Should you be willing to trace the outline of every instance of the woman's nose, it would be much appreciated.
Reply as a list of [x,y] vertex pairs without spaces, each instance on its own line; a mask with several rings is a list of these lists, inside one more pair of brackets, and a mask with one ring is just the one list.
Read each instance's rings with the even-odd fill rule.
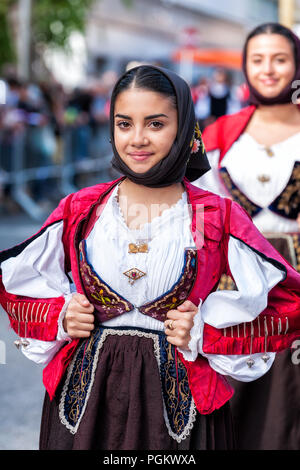
[[145,134],[144,130],[139,128],[135,128],[135,130],[132,136],[132,145],[138,146],[147,145],[148,141],[148,139],[146,135]]
[[273,73],[274,69],[272,60],[270,59],[266,59],[263,61],[262,68],[264,73],[268,74],[268,75]]

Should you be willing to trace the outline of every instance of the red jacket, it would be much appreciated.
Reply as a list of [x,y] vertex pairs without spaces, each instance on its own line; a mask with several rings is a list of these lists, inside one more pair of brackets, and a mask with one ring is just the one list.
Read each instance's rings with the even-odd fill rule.
[[[227,199],[197,188],[185,180],[185,186],[193,214],[191,228],[197,251],[198,263],[197,276],[189,298],[196,306],[217,288],[222,273],[229,273],[227,262],[227,248],[229,235],[241,240],[272,263],[285,271],[286,277],[269,292],[268,307],[258,316],[269,322],[269,332],[275,324],[274,334],[268,336],[268,351],[279,351],[290,346],[294,339],[300,336],[300,276],[267,241],[254,226],[246,212],[237,204]],[[89,230],[88,223],[97,209],[98,216],[109,197],[111,190],[119,180],[83,189],[63,199],[56,210],[52,213],[38,233],[21,244],[0,253],[0,263],[7,259],[20,253],[30,242],[41,234],[50,224],[60,221],[64,223],[63,240],[65,255],[66,273],[71,273],[78,292],[84,293],[79,272],[78,259],[78,246],[81,230]],[[65,298],[36,299],[14,295],[6,292],[0,278],[0,299],[2,307],[7,311],[12,328],[21,336],[25,337],[25,318],[27,319],[26,330],[27,337],[48,341],[55,341],[57,333],[57,320]],[[204,415],[219,408],[232,397],[233,390],[224,377],[213,370],[206,359],[199,355],[195,362],[187,362],[179,352],[181,360],[187,368],[190,388],[198,411]],[[250,339],[252,333],[252,353],[264,352],[264,337],[259,335],[256,319],[252,322],[244,325],[246,334],[241,337],[234,328],[217,329],[205,323],[203,335],[203,352],[210,354],[250,354]],[[58,385],[77,347],[79,340],[74,340],[63,346],[43,371],[43,382],[52,400]],[[280,321],[280,331],[277,327]]]
[[218,149],[220,150],[219,166],[220,166],[222,159],[234,143],[244,131],[253,114],[257,107],[252,105],[247,107],[236,113],[231,115],[225,115],[219,118],[212,124],[205,128],[202,136],[206,151],[212,151]]

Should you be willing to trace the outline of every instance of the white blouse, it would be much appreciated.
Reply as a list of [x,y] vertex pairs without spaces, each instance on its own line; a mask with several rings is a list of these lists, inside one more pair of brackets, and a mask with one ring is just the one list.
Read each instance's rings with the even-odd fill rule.
[[[295,162],[300,161],[300,132],[268,148],[272,151],[272,156],[267,155],[266,146],[259,144],[249,133],[243,133],[228,151],[221,162],[221,166],[226,168],[232,180],[243,193],[252,201],[264,209],[253,217],[253,221],[259,230],[263,232],[299,232],[298,222],[285,218],[273,212],[267,208],[279,195],[285,188],[291,176]],[[219,150],[208,152],[208,158],[213,169],[196,181],[195,185],[226,197],[228,193],[220,178],[218,172]]]
[[[185,192],[178,202],[138,230],[130,230],[126,225],[117,200],[118,186],[113,191],[101,215],[87,239],[87,252],[89,261],[99,276],[111,287],[135,306],[133,310],[103,323],[109,326],[129,326],[164,331],[163,323],[139,312],[138,307],[162,295],[172,287],[180,276],[183,266],[185,248],[195,247],[190,228],[190,214]],[[270,360],[266,363],[260,359],[261,354],[253,354],[252,358],[258,357],[251,369],[246,363],[247,356],[233,355],[227,356],[204,354],[202,350],[202,334],[204,322],[218,328],[227,327],[254,320],[267,305],[267,298],[269,290],[284,278],[284,273],[253,251],[248,246],[236,239],[230,237],[228,255],[229,265],[237,286],[238,291],[218,291],[210,294],[204,302],[200,299],[198,312],[195,316],[188,350],[181,350],[186,360],[194,361],[199,353],[204,355],[208,360],[212,368],[224,375],[229,375],[241,381],[250,381],[258,378],[268,371],[274,361],[275,353],[270,353]],[[72,293],[72,288],[64,271],[62,235],[62,223],[58,222],[50,227],[23,250],[17,257],[8,259],[1,264],[4,286],[8,292],[38,298],[65,295],[66,302],[59,319],[58,335],[56,341],[48,342],[28,338],[29,344],[26,348],[22,347],[22,351],[28,358],[41,363],[47,364],[66,341],[70,341],[62,326],[62,320]],[[134,254],[128,253],[128,243],[147,239],[150,252]],[[134,266],[147,274],[131,285],[123,273]]]

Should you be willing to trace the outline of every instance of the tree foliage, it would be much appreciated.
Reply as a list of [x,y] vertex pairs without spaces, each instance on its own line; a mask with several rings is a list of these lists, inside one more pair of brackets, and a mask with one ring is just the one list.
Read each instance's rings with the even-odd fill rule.
[[8,18],[8,12],[13,3],[11,0],[3,0],[0,4],[0,68],[4,64],[13,62],[16,57],[14,44],[11,30]]
[[[86,16],[92,4],[96,0],[32,0],[32,40],[35,45],[45,45],[62,48],[67,48],[69,35],[74,31],[84,32]],[[0,67],[6,63],[15,61],[16,57],[14,39],[11,30],[9,19],[9,11],[18,4],[18,0],[0,0]],[[133,0],[122,0],[126,6],[131,6]]]
[[66,47],[69,36],[74,31],[84,32],[86,15],[94,0],[39,0],[34,2],[32,14],[33,16],[32,26],[33,38],[35,42],[50,45],[54,47]]

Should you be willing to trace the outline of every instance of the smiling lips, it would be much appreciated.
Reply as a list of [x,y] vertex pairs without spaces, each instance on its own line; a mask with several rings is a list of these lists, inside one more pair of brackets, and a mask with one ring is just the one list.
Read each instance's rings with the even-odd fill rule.
[[154,154],[152,152],[148,152],[142,151],[144,152],[135,152],[129,153],[129,156],[135,160],[137,161],[141,161],[145,160]]
[[278,80],[276,79],[271,78],[267,79],[261,80],[262,83],[267,86],[271,86],[277,84],[278,82]]

